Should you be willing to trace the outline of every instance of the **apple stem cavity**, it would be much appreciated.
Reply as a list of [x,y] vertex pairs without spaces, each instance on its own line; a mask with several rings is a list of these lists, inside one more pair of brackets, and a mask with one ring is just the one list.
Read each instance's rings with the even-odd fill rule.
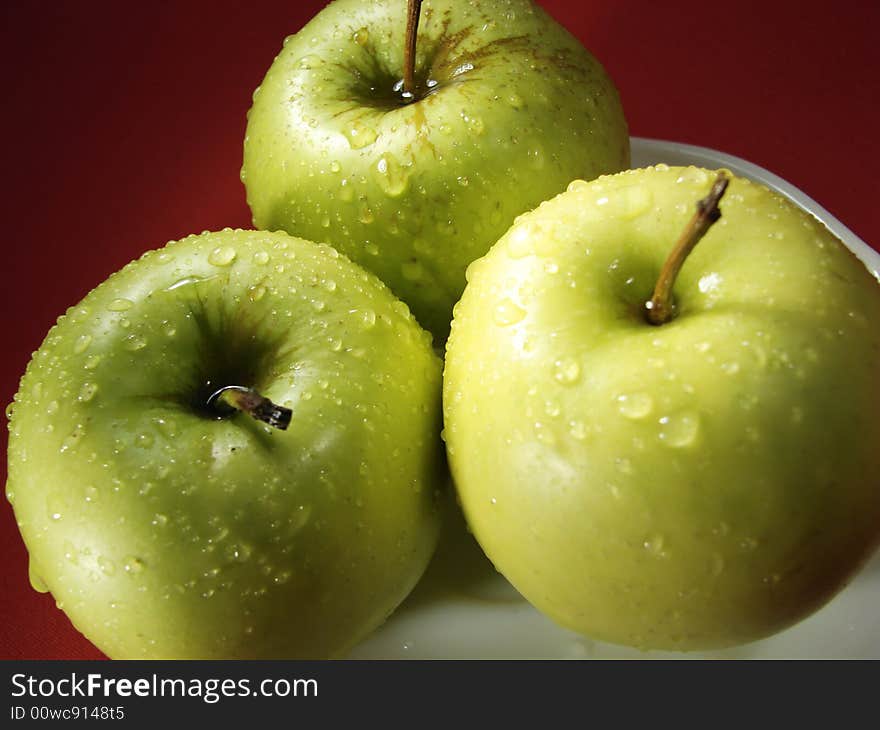
[[248,414],[254,418],[280,430],[287,430],[292,417],[292,410],[276,404],[253,389],[240,386],[226,386],[215,391],[208,399],[208,407],[221,417],[226,416],[235,411],[240,411]]
[[403,96],[406,101],[415,100],[415,73],[416,41],[422,0],[408,0],[407,10],[406,41],[404,56]]
[[724,172],[719,172],[707,196],[699,200],[696,205],[696,211],[683,231],[662,268],[651,299],[645,303],[645,314],[648,322],[653,325],[661,325],[667,323],[674,317],[675,307],[672,295],[672,289],[679,272],[690,253],[710,228],[721,216],[721,211],[718,205],[726,190],[729,183],[729,176]]

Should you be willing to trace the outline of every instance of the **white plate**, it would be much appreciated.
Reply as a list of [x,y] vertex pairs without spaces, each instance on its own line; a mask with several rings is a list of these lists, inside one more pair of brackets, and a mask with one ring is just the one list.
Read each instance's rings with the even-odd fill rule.
[[[414,592],[384,625],[350,654],[351,658],[733,658],[880,658],[880,551],[850,585],[822,610],[790,629],[765,640],[732,649],[703,653],[646,652],[593,641],[558,627],[532,607],[494,570],[463,526],[459,513],[453,511],[435,559]],[[848,246],[880,280],[880,256],[815,201],[779,177],[747,161],[706,148],[656,140],[632,138],[632,167],[661,163],[729,169],[734,174],[753,179],[783,194],[818,218]]]

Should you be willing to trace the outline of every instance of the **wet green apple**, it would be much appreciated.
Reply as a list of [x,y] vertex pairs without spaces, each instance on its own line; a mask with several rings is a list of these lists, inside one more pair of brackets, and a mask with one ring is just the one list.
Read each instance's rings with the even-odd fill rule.
[[[112,658],[282,658],[338,656],[380,624],[416,584],[433,551],[438,531],[437,491],[445,479],[439,438],[441,366],[427,334],[382,283],[328,247],[280,234],[228,230],[191,237],[146,254],[103,283],[59,320],[29,364],[12,409],[7,492],[30,556],[32,579],[38,589],[49,590],[79,630]],[[282,431],[210,398],[218,391],[230,387],[247,388],[289,414],[289,427]]]
[[566,192],[520,218],[486,256],[470,266],[468,287],[456,308],[444,375],[445,437],[454,478],[469,525],[490,559],[526,598],[560,624],[601,640],[651,649],[696,649],[736,645],[777,632],[815,611],[839,591],[878,544],[880,530],[880,287],[872,275],[820,222],[767,189],[743,179],[733,179],[721,204],[721,217],[686,260],[673,287],[675,316],[659,326],[647,323],[644,309],[666,258],[712,178],[707,170],[659,166],[572,184]]
[[418,28],[413,90],[403,95],[406,1],[336,0],[295,35],[288,38],[257,91],[248,118],[242,174],[255,226],[328,242],[377,275],[411,307],[418,320],[441,341],[447,337],[452,308],[464,288],[466,264],[485,253],[518,215],[559,192],[574,178],[591,178],[629,166],[629,138],[617,91],[599,63],[569,33],[529,0],[425,1]]

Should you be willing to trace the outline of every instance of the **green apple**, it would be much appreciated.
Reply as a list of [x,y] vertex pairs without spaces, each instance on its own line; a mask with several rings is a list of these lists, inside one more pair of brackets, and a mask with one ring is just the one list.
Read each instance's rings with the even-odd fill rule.
[[[330,248],[277,233],[228,230],[191,237],[149,253],[108,279],[59,320],[29,364],[12,409],[7,493],[30,555],[33,583],[51,592],[79,630],[112,658],[309,658],[341,655],[383,621],[418,581],[433,551],[439,527],[437,493],[444,480],[440,427],[440,365],[427,334],[383,284]],[[213,401],[211,395],[230,385],[253,389],[291,419],[284,432]],[[247,411],[247,397],[226,400]]]
[[242,174],[255,226],[328,242],[378,276],[411,307],[418,320],[442,342],[448,334],[452,308],[464,288],[466,265],[487,251],[518,215],[559,192],[575,177],[591,178],[629,166],[629,138],[617,91],[599,63],[569,33],[529,0],[429,0],[423,4],[417,40],[413,91],[402,94],[407,3],[403,0],[337,0],[312,19],[299,33],[287,39],[256,93],[248,118]]
[[650,649],[716,648],[751,641],[787,627],[826,603],[865,561],[880,538],[880,287],[871,274],[821,223],[767,189],[743,179],[733,179],[721,204],[722,216],[688,258],[674,284],[675,317],[657,326],[648,323],[644,311],[667,255],[712,178],[708,170],[659,166],[570,184],[569,190],[520,218],[484,258],[470,265],[468,286],[455,312],[444,374],[445,438],[454,479],[469,524],[490,559],[526,598],[560,624],[595,638]]

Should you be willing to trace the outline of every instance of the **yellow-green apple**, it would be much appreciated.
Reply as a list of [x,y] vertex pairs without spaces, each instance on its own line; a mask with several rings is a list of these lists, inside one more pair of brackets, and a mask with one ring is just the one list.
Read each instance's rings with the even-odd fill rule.
[[411,307],[418,320],[442,342],[448,333],[452,308],[464,288],[466,264],[486,252],[517,215],[562,191],[573,178],[590,178],[629,166],[627,128],[616,88],[596,59],[571,35],[530,0],[427,0],[422,7],[413,64],[412,89],[404,89],[407,3],[403,0],[336,0],[287,40],[256,92],[248,118],[242,174],[255,226],[328,242],[377,275]]
[[78,629],[113,658],[282,658],[339,656],[383,621],[417,582],[434,549],[438,528],[436,493],[445,478],[439,437],[441,366],[427,334],[383,284],[332,249],[278,233],[229,230],[190,237],[147,254],[108,279],[60,318],[30,362],[15,400],[10,426],[8,495],[29,552],[34,586],[51,592]]
[[491,560],[525,597],[559,623],[595,638],[644,648],[687,649],[719,647],[751,641],[783,629],[819,608],[843,587],[880,540],[880,290],[877,280],[820,222],[769,190],[743,179],[733,179],[720,205],[721,217],[685,261],[671,289],[674,305],[658,325],[649,323],[645,308],[674,242],[713,178],[705,169],[658,166],[571,184],[567,191],[520,218],[485,257],[470,265],[468,286],[455,311],[444,376],[445,437],[454,478],[469,525]]

